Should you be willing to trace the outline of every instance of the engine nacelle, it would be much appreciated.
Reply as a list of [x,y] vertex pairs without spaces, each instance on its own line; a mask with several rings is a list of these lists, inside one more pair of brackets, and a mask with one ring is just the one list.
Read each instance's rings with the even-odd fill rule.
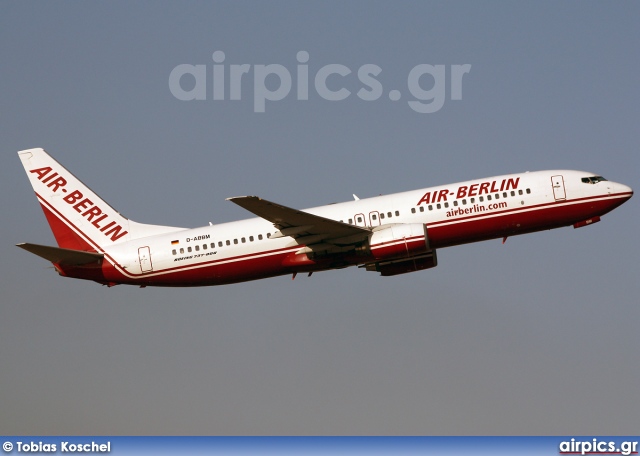
[[405,224],[393,225],[373,232],[371,237],[367,246],[361,248],[359,253],[364,255],[371,256],[373,260],[382,260],[405,259],[430,252],[429,242],[427,235],[426,228],[423,224],[418,223],[414,224]]
[[369,256],[374,260],[365,264],[366,270],[379,272],[384,276],[389,276],[422,270],[437,266],[437,259],[436,252],[430,248],[426,227],[422,224],[399,224],[380,229],[373,233],[367,246],[360,249],[359,253]]

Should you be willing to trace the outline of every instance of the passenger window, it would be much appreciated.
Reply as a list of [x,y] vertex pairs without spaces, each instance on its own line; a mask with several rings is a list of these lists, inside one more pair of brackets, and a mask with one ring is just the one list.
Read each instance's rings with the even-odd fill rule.
[[433,205],[429,205],[428,208],[429,211],[432,211],[433,209]]
[[218,244],[219,247],[223,247],[223,242],[221,241],[219,241]]
[[358,223],[362,223],[362,217],[358,216],[357,219]]
[[395,211],[395,215],[398,216],[400,215],[399,211]]
[[424,212],[424,207],[422,206],[420,206],[420,212]]
[[230,240],[226,240],[226,245],[228,246],[232,245],[231,244]]
[[528,187],[526,190],[527,195],[528,194],[532,193],[531,192],[531,191]]
[[448,202],[445,202],[444,205],[445,208],[448,208],[449,206]]
[[496,200],[499,199],[500,196],[498,192],[497,194],[496,192],[495,197]]
[[202,245],[203,250],[206,250],[207,248],[207,244],[203,244],[203,247]]
[[372,215],[372,220],[377,220],[377,215],[375,214]]
[[484,201],[484,197],[483,196],[479,196],[479,201],[482,202]]
[[507,192],[504,192],[503,194],[503,198],[507,198],[508,196]]
[[176,255],[177,253],[176,249],[173,249],[172,252],[173,255]]
[[191,253],[192,251],[192,247],[188,247],[187,250],[187,252]]
[[390,212],[388,212],[387,215],[390,219],[392,217],[392,213]]
[[380,217],[381,220],[385,218],[385,214],[383,212],[382,214],[381,212]]
[[511,191],[511,195],[512,197],[515,196],[515,191]]
[[184,254],[184,248],[180,248],[180,254]]
[[353,219],[350,218],[349,220],[349,224],[353,224]]
[[198,245],[196,245],[195,248],[196,251],[199,251],[200,249]]
[[519,195],[523,195],[523,191],[520,189],[518,192]]
[[263,240],[263,235],[261,234],[258,235],[258,240]]
[[210,246],[213,250],[215,248],[215,244],[213,241],[210,245]]
[[237,238],[233,240],[233,242],[236,246],[238,243],[238,239]]
[[249,239],[250,242],[254,242],[254,237],[252,236],[250,236]]
[[492,200],[492,196],[491,195],[487,195],[487,200],[490,201]]
[[441,209],[441,207],[442,207],[440,203],[438,203],[436,207],[438,208],[436,209]]
[[475,198],[470,198],[470,203],[473,204],[474,204],[475,200]]
[[464,205],[468,204],[467,203],[466,199],[462,199],[462,204]]
[[246,238],[244,237],[242,237],[241,240],[242,243],[246,243]]
[[415,208],[411,208],[411,211],[414,215],[416,212]]
[[454,200],[453,205],[457,207],[458,205],[458,201],[456,200]]

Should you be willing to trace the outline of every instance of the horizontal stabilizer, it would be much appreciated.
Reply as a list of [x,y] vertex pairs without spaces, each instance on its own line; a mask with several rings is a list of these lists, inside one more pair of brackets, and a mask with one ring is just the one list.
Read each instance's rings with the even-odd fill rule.
[[59,265],[78,266],[93,264],[100,265],[105,255],[98,253],[88,252],[42,245],[26,243],[17,244],[17,246],[45,259]]

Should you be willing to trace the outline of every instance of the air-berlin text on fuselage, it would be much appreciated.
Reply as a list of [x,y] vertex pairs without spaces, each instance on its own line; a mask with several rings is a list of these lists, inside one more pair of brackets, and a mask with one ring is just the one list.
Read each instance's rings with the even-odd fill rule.
[[512,178],[477,183],[467,186],[465,185],[458,188],[456,193],[448,191],[450,189],[443,189],[426,192],[416,205],[444,202],[448,201],[446,197],[455,195],[455,199],[468,197],[472,197],[485,194],[496,193],[501,191],[514,190],[518,188],[520,177],[514,179]]
[[108,220],[109,215],[87,198],[78,190],[68,191],[65,187],[67,184],[67,180],[56,172],[52,172],[52,167],[44,167],[28,171],[37,175],[38,179],[55,193],[59,190],[67,195],[62,200],[70,205],[96,228],[114,242],[126,235],[129,231],[124,231],[122,226],[113,221]]

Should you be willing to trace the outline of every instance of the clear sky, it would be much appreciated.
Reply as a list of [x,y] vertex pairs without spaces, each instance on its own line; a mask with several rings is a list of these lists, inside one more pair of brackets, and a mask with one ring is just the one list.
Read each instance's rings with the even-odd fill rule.
[[[438,268],[388,279],[356,268],[226,286],[194,289],[113,288],[59,277],[47,262],[14,246],[19,241],[56,245],[15,151],[41,146],[123,214],[141,223],[193,227],[249,217],[226,197],[255,194],[296,209],[413,189],[513,172],[562,168],[586,170],[639,189],[639,2],[1,2],[0,7],[0,202],[2,206],[0,256],[0,431],[8,434],[637,434],[640,411],[638,196],[586,229],[568,228],[440,250]],[[180,64],[205,66],[204,100],[181,101],[171,89],[170,76]],[[227,74],[224,100],[214,99],[214,52]],[[441,106],[420,114],[410,104],[433,87]],[[235,98],[230,100],[230,65],[249,65]],[[445,70],[445,79],[424,74],[412,91],[410,79],[427,64]],[[379,67],[378,86],[365,85],[358,72],[365,64]],[[187,75],[180,80],[182,93],[198,94],[197,78]],[[471,65],[457,90],[450,78],[456,65]],[[329,75],[323,88],[322,68],[338,64],[351,73]],[[292,75],[290,91],[281,76],[258,77],[267,68]],[[256,112],[262,97],[284,99],[264,102],[264,112]],[[306,68],[308,95],[300,95]],[[340,88],[345,99],[328,101]]]

